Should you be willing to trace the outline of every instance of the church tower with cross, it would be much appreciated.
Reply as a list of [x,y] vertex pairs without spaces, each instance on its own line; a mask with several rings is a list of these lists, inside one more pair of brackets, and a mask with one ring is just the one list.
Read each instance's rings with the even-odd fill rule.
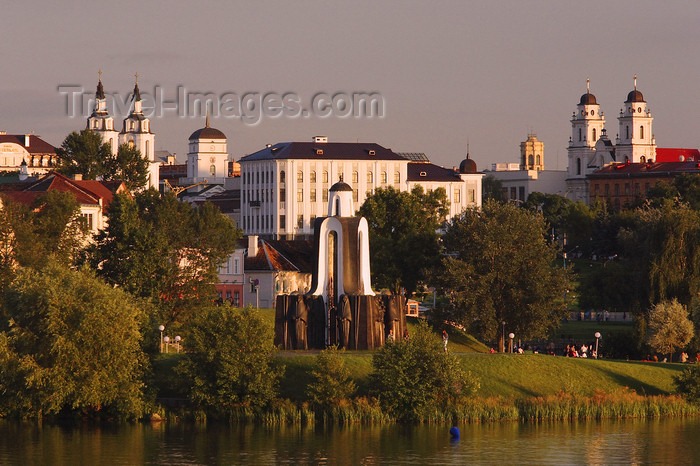
[[95,97],[94,109],[87,121],[87,128],[101,135],[104,142],[108,143],[113,154],[117,153],[119,141],[119,134],[114,125],[114,119],[109,113],[107,107],[107,100],[104,93],[103,84],[101,80],[102,71],[100,69],[98,72],[99,77]]

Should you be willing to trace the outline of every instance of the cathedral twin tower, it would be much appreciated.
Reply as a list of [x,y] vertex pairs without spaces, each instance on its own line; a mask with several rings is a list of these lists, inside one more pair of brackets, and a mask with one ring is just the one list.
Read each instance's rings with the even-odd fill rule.
[[159,184],[159,165],[155,158],[155,135],[151,132],[150,121],[143,113],[142,104],[138,83],[138,74],[131,99],[131,112],[123,121],[122,131],[117,132],[114,126],[114,118],[109,115],[100,72],[100,77],[97,85],[94,110],[87,120],[87,129],[101,135],[104,142],[109,144],[113,154],[116,154],[120,145],[125,144],[139,150],[142,155],[149,163],[149,176],[147,188],[153,187],[158,190]]

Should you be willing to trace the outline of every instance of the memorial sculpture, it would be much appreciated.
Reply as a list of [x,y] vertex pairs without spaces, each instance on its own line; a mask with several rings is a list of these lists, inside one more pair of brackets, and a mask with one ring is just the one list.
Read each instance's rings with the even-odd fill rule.
[[400,295],[383,294],[377,297],[371,287],[368,223],[365,218],[354,216],[352,188],[341,180],[329,189],[328,216],[316,220],[314,227],[314,258],[315,268],[310,292],[306,295],[278,295],[276,302],[275,331],[275,344],[282,349],[321,349],[333,345],[349,349],[371,349],[380,347],[385,343],[388,332],[393,329],[394,335],[402,335],[405,328],[405,299]]

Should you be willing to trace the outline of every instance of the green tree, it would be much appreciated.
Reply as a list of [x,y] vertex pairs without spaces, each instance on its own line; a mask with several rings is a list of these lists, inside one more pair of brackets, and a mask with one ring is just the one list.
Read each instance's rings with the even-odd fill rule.
[[212,415],[228,415],[237,407],[265,408],[277,397],[279,380],[284,369],[274,364],[273,357],[276,350],[273,344],[273,327],[263,319],[259,312],[249,307],[242,310],[225,307],[210,306],[199,311],[186,328],[183,343],[187,351],[186,356],[177,369],[188,387],[191,401]]
[[461,399],[475,393],[479,386],[478,381],[469,373],[463,370],[455,356],[443,353],[442,342],[429,328],[425,322],[421,323],[408,341],[387,342],[385,346],[375,352],[372,363],[373,369],[370,380],[372,392],[377,396],[383,409],[401,421],[419,421],[425,419],[429,411],[448,409]]
[[203,302],[213,299],[219,266],[234,251],[241,232],[228,217],[221,214],[218,208],[209,202],[195,209],[189,204],[178,201],[171,192],[161,197],[155,190],[149,190],[136,194],[133,199],[127,195],[116,195],[108,210],[109,226],[97,236],[95,245],[90,252],[90,262],[109,283],[119,286],[138,297],[146,298],[157,304],[162,311],[161,323],[182,322]]
[[427,272],[438,260],[439,249],[439,238],[437,232],[449,211],[449,204],[445,191],[441,188],[426,194],[420,186],[409,192],[402,192],[392,187],[385,189],[377,189],[365,202],[357,213],[368,220],[370,243],[371,267],[375,287],[388,289],[395,293],[400,293],[402,286],[409,293],[415,290],[420,282],[426,278]]
[[356,389],[356,385],[350,378],[350,371],[346,366],[343,358],[344,350],[340,350],[336,347],[332,347],[322,351],[316,356],[314,368],[311,374],[313,379],[307,388],[307,395],[312,404],[325,411],[328,411],[339,402],[352,396]]
[[496,178],[492,175],[488,175],[482,178],[482,203],[486,203],[487,201],[491,200],[499,202],[505,202],[506,198],[501,181]]
[[460,323],[486,339],[493,340],[500,334],[502,351],[503,347],[502,323],[520,338],[527,339],[546,336],[566,314],[564,293],[572,288],[569,272],[556,265],[557,249],[545,241],[546,224],[541,214],[524,209],[491,201],[485,204],[481,210],[468,210],[451,221],[443,237],[443,241],[447,255],[435,272],[436,280],[447,301],[443,307],[446,318]]
[[127,294],[105,284],[88,272],[71,270],[57,263],[49,263],[41,270],[23,269],[6,292],[4,302],[11,322],[0,334],[0,412],[19,417],[38,417],[70,411],[91,415],[103,413],[107,416],[137,417],[141,414],[143,403],[143,385],[141,381],[145,359],[140,347],[139,324],[143,315]]
[[123,144],[119,146],[116,156],[111,156],[106,163],[104,178],[110,180],[122,180],[130,190],[134,190],[145,187],[148,181],[149,172],[148,171],[149,167],[148,162],[138,149],[127,144]]
[[695,403],[700,402],[700,364],[695,364],[685,369],[679,376],[674,377],[674,383],[676,387],[676,391],[689,401]]
[[78,174],[82,175],[83,179],[93,180],[105,174],[112,158],[111,148],[108,143],[103,142],[101,135],[88,129],[84,129],[79,133],[74,131],[66,137],[61,146],[57,151],[58,163],[56,169],[58,172],[68,176]]
[[689,343],[694,334],[694,329],[693,324],[689,318],[687,308],[675,300],[669,301],[661,302],[652,307],[648,316],[648,331],[646,339],[648,344],[656,351],[665,354],[669,354],[669,361],[672,361],[672,353],[677,349],[682,348]]

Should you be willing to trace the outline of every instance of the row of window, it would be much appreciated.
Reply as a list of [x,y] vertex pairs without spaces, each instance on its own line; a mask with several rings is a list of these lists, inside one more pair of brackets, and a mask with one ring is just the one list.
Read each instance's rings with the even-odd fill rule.
[[[240,307],[240,292],[238,291],[234,291],[233,294],[233,298],[231,291],[227,289],[226,293],[226,297],[225,299],[231,303],[234,307]],[[223,299],[222,293],[220,291],[219,294],[219,299]]]
[[[219,269],[219,274],[231,274],[231,262],[230,257]],[[233,274],[240,274],[240,259],[233,257]]]
[[[624,195],[628,197],[631,193],[632,188],[633,189],[634,195],[638,197],[641,193],[640,188],[640,183],[634,183],[633,187],[630,183],[625,183],[622,187],[624,190]],[[612,185],[614,196],[620,196],[622,192],[620,183],[615,183]],[[604,196],[608,197],[611,193],[611,184],[607,184],[603,185]],[[593,184],[593,196],[600,196],[600,190],[601,184]],[[644,183],[644,195],[648,195],[647,194],[650,188],[650,183],[646,182],[648,183]]]

